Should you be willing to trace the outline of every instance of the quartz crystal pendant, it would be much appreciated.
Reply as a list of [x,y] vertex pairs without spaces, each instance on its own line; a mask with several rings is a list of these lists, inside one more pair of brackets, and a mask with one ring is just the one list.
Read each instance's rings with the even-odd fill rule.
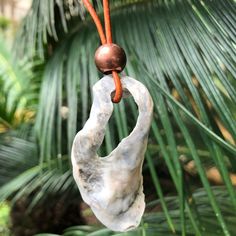
[[104,225],[112,230],[121,232],[131,230],[139,225],[145,208],[143,188],[142,166],[147,145],[149,131],[152,119],[153,107],[153,101],[146,87],[138,81],[126,76],[121,77],[124,95],[132,95],[135,101],[138,106],[139,114],[136,125],[128,137],[124,138],[114,150],[107,157],[98,157],[97,151],[102,143],[105,135],[106,126],[113,111],[113,104],[111,100],[111,95],[115,89],[113,80],[111,76],[105,76],[93,86],[93,103],[89,118],[81,131],[77,133],[72,146],[72,154],[73,176],[79,188],[83,200],[89,205],[96,216]]

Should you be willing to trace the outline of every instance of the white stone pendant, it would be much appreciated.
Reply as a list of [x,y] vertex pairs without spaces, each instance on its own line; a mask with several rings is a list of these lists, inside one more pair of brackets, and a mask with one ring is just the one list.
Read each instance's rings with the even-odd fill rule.
[[149,131],[152,119],[153,107],[153,101],[146,87],[138,81],[126,76],[121,76],[121,82],[125,95],[132,95],[135,101],[138,106],[139,114],[136,125],[128,137],[124,138],[114,150],[107,157],[98,157],[97,152],[104,139],[106,126],[113,111],[113,104],[111,100],[111,94],[115,89],[113,80],[111,76],[105,76],[93,86],[93,102],[89,118],[81,131],[77,133],[72,146],[72,154],[73,176],[79,188],[83,200],[89,205],[96,216],[104,225],[114,231],[127,231],[133,229],[139,225],[145,208],[143,188],[142,166],[147,145]]

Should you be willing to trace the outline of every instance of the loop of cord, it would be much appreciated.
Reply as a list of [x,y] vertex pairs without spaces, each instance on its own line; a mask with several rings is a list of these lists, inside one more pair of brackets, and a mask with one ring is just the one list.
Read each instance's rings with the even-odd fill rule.
[[[105,25],[105,29],[106,35],[104,33],[102,25],[100,20],[95,10],[89,0],[83,0],[83,2],[85,6],[90,14],[96,26],[100,39],[102,44],[107,44],[105,43],[111,44],[112,42],[112,33],[111,26],[110,13],[109,0],[103,0],[104,16]],[[115,103],[119,103],[122,97],[122,92],[123,94],[122,87],[119,75],[116,71],[112,71],[112,75],[114,80],[115,86],[115,94],[112,100],[114,104]]]

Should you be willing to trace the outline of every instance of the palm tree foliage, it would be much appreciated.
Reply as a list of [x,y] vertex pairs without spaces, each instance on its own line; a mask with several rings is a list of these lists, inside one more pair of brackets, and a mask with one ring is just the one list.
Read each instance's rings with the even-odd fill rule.
[[[154,235],[161,230],[158,226],[166,220],[168,227],[163,226],[164,233],[176,232],[186,236],[190,231],[195,235],[206,235],[204,229],[209,228],[209,235],[213,235],[215,226],[220,234],[229,235],[235,230],[234,222],[236,205],[236,195],[231,176],[236,172],[236,150],[235,143],[236,131],[235,118],[236,114],[235,27],[235,2],[231,0],[217,1],[179,0],[165,1],[117,0],[111,2],[114,41],[125,49],[128,59],[125,73],[143,82],[148,88],[153,98],[155,109],[145,166],[149,170],[163,211],[150,216],[146,216],[140,230],[151,230],[147,235]],[[91,101],[91,88],[101,76],[96,70],[93,59],[94,52],[99,45],[98,35],[90,18],[79,1],[47,0],[34,0],[31,8],[23,23],[16,40],[15,53],[18,59],[25,55],[29,62],[39,57],[45,61],[44,75],[42,80],[31,81],[40,92],[33,132],[33,141],[24,136],[20,143],[14,144],[17,140],[13,139],[10,144],[1,143],[1,148],[0,163],[11,162],[9,168],[26,156],[23,152],[33,153],[37,157],[34,165],[29,165],[24,172],[15,173],[0,189],[0,199],[5,199],[10,196],[16,200],[23,195],[34,192],[35,196],[31,207],[46,198],[46,192],[65,193],[68,189],[75,188],[70,169],[70,149],[74,136],[88,118]],[[115,105],[114,112],[106,131],[105,141],[100,151],[103,156],[112,151],[116,144],[131,131],[137,116],[137,109],[132,99],[124,99],[119,105]],[[176,198],[169,198],[164,195],[158,174],[158,168],[161,161],[165,163],[176,190]],[[193,162],[203,190],[198,190],[203,194],[194,193],[195,187],[185,177],[185,164],[182,159]],[[213,166],[217,169],[224,187],[216,190],[212,187],[206,171]],[[97,10],[102,17],[101,1],[94,1]],[[12,96],[7,92],[6,101]],[[31,147],[38,144],[39,150]],[[8,83],[2,79],[3,87]],[[22,100],[26,93],[21,93]],[[36,89],[33,95],[38,95]],[[28,123],[25,119],[22,123]]]

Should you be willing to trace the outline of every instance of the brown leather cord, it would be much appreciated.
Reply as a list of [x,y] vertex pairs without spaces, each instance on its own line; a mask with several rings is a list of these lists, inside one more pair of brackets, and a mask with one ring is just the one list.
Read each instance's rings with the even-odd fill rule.
[[105,27],[105,31],[106,35],[107,43],[110,44],[112,43],[112,37],[111,24],[110,15],[109,0],[103,0],[104,16]]
[[95,10],[89,0],[83,0],[83,2],[85,6],[90,14],[97,28],[98,33],[102,44],[106,44],[107,41],[106,38],[105,34],[104,34],[102,25],[100,20]]
[[[89,0],[83,0],[83,2],[85,6],[90,14],[97,28],[98,33],[102,44],[112,44],[112,33],[111,26],[110,13],[109,0],[103,0],[104,16],[105,25],[105,29],[106,35],[104,33],[102,25],[100,20],[95,10]],[[123,93],[122,87],[119,75],[117,72],[118,71],[112,71],[112,73],[115,85],[115,94],[112,100],[115,103],[119,103],[122,97],[122,93]]]

